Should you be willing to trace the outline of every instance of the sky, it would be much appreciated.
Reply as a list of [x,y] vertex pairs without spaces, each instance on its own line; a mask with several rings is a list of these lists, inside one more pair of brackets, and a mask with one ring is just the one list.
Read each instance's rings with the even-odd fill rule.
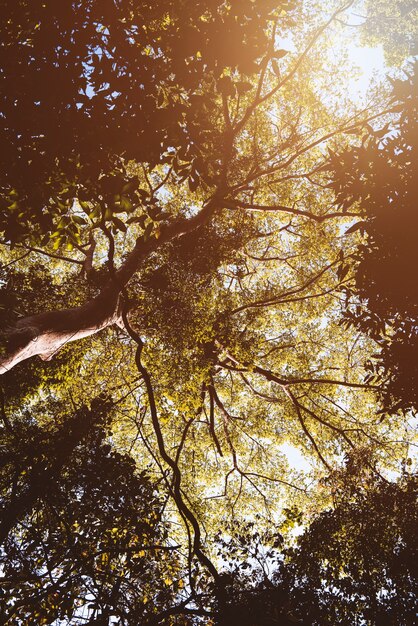
[[352,96],[358,95],[359,99],[364,96],[374,75],[381,77],[385,75],[386,66],[384,60],[383,50],[381,46],[375,47],[361,47],[354,43],[348,47],[347,52],[350,60],[359,70],[359,76],[347,77],[347,86]]

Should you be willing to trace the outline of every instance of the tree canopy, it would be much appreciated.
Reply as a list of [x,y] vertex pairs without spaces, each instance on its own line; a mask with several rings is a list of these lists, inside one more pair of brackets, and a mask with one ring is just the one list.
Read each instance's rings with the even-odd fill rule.
[[[411,64],[357,99],[348,91],[347,22],[355,5],[279,0],[156,0],[66,0],[62,2],[16,0],[0,7],[0,122],[1,352],[0,547],[2,623],[111,625],[231,624],[238,614],[243,624],[364,623],[413,624],[415,570],[404,557],[414,529],[417,319],[417,289],[410,272],[415,265],[416,70]],[[296,547],[295,532],[301,524],[306,528]],[[366,527],[377,536],[369,545]]]
[[[416,477],[405,473],[398,483],[385,482],[370,475],[364,465],[364,457],[358,456],[348,460],[346,467],[332,478],[335,491],[334,508],[323,511],[301,535],[296,546],[279,551],[284,541],[279,532],[271,533],[269,551],[258,550],[259,563],[255,567],[251,560],[251,550],[267,538],[255,538],[252,524],[234,533],[231,540],[221,546],[225,556],[235,562],[226,580],[226,599],[218,609],[218,624],[237,623],[245,625],[304,624],[312,626],[364,624],[401,625],[415,624],[417,605],[416,541],[417,511]],[[269,560],[274,566],[274,573],[268,577],[259,575]]]
[[383,405],[390,411],[409,408],[416,409],[418,405],[417,390],[418,375],[416,366],[417,344],[418,294],[416,282],[410,280],[410,270],[417,265],[418,257],[413,235],[417,219],[416,212],[417,183],[415,174],[417,162],[417,75],[415,70],[405,81],[393,80],[394,100],[400,100],[401,115],[397,124],[389,130],[387,126],[378,132],[371,130],[360,146],[349,148],[344,154],[334,158],[335,174],[334,188],[340,203],[359,203],[365,219],[356,223],[353,228],[364,230],[368,239],[359,246],[355,254],[356,264],[355,294],[362,298],[362,306],[347,307],[346,324],[353,323],[376,340],[381,349],[377,361],[369,362],[370,380],[382,379]]

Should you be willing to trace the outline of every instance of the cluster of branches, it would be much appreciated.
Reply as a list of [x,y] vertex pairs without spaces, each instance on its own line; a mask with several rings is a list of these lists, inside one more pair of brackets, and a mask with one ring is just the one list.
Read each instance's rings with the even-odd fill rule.
[[[164,504],[146,473],[136,473],[134,459],[118,453],[106,442],[113,406],[106,398],[100,398],[64,417],[64,407],[57,405],[63,425],[54,430],[37,426],[27,414],[12,426],[3,410],[2,419],[5,430],[1,460],[1,587],[0,607],[2,622],[7,625],[60,623],[106,625],[113,619],[125,626],[167,624],[198,625],[208,620],[220,626],[238,621],[244,625],[297,624],[303,625],[350,624],[361,618],[368,624],[413,625],[417,608],[417,560],[415,534],[418,521],[416,477],[406,471],[398,482],[383,481],[370,471],[369,448],[347,458],[345,468],[330,475],[335,501],[334,508],[321,513],[305,530],[295,547],[285,548],[281,525],[260,533],[255,522],[234,523],[213,540],[223,565],[219,574],[198,549],[198,530],[193,541],[196,555],[214,576],[199,576],[194,564],[188,576],[181,564],[181,546],[169,542],[170,526],[162,520]],[[181,513],[193,521],[179,487],[181,478],[177,472],[172,488]],[[301,523],[302,513],[293,507],[286,511],[288,528]]]
[[[408,233],[413,233],[416,74],[394,83],[394,98],[384,107],[368,106],[331,121],[325,105],[321,123],[312,123],[309,112],[287,101],[323,33],[343,15],[349,4],[339,7],[312,32],[297,56],[286,52],[277,43],[294,27],[299,5],[289,1],[205,0],[195,3],[122,1],[53,3],[22,0],[2,3],[0,30],[4,53],[1,63],[0,138],[6,147],[0,182],[0,231],[8,253],[2,294],[5,343],[0,363],[3,376],[0,541],[3,624],[51,624],[58,621],[104,626],[116,618],[120,625],[232,623],[238,615],[242,624],[348,624],[359,617],[369,623],[408,624],[416,613],[412,528],[416,525],[416,481],[404,470],[403,480],[392,484],[383,478],[366,443],[378,447],[381,441],[336,400],[334,390],[379,392],[385,413],[416,407],[416,365],[417,297],[415,284],[398,279],[417,259]],[[294,550],[283,551],[280,532],[260,537],[251,525],[231,532],[231,541],[218,537],[220,556],[236,568],[221,572],[205,543],[200,516],[184,482],[188,436],[199,422],[204,424],[217,457],[232,461],[224,478],[224,497],[231,477],[239,477],[238,501],[245,483],[266,501],[258,481],[305,490],[281,475],[256,472],[241,461],[234,429],[245,417],[233,407],[237,387],[268,408],[280,405],[328,476],[344,492],[334,509],[319,516]],[[354,325],[381,345],[377,363],[383,374],[363,382],[356,373],[332,375],[310,364],[301,373],[290,365],[294,336],[288,331],[284,343],[272,337],[271,313],[329,298],[346,301],[345,324]],[[121,375],[114,385],[116,401],[99,398],[89,404],[64,400],[70,381],[95,354],[88,346],[64,352],[49,379],[31,357],[52,360],[65,345],[117,326],[119,346],[135,348],[135,388]],[[170,410],[180,424],[178,446],[171,446],[164,430],[165,390],[182,378],[180,367],[165,385],[145,347],[156,339],[170,359],[199,381],[197,406]],[[116,407],[127,399],[137,412],[137,435],[160,475],[157,481],[137,469],[138,455],[117,452]],[[359,218],[350,231],[365,230],[368,238],[351,254],[333,252],[332,224]],[[170,498],[186,531],[187,546],[170,541],[167,507]],[[51,284],[65,264],[80,273],[62,289],[70,304],[62,308]],[[326,447],[330,443],[350,453],[346,475],[337,478]],[[303,193],[309,188],[326,191],[328,204],[290,200],[289,185]],[[251,554],[260,555],[265,546],[276,573],[252,572]],[[40,286],[23,304],[28,314],[17,318],[15,307],[22,304],[10,285],[27,286]],[[28,275],[26,263],[35,254],[46,258],[48,278]],[[311,231],[327,239],[322,256],[306,252]],[[365,547],[364,525],[372,525],[379,540]],[[293,255],[283,243],[294,238],[304,241]],[[377,131],[371,125],[383,115],[393,124]],[[360,450],[366,450],[359,469],[352,464]],[[211,304],[202,294],[218,287]],[[289,364],[275,357],[287,349]],[[260,351],[256,332],[269,347]],[[352,134],[361,136],[343,150]],[[327,157],[320,148],[333,142]],[[148,415],[152,436],[143,426]],[[300,519],[292,508],[287,518]],[[232,400],[226,401],[226,379]]]

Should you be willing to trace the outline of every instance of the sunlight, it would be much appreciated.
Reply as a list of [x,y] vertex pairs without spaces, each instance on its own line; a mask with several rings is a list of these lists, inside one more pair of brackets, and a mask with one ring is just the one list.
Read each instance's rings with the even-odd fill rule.
[[2,164],[0,177],[0,623],[6,626],[111,626],[260,626],[264,624],[386,624],[413,625],[418,614],[415,564],[418,481],[418,292],[411,268],[418,267],[416,185],[418,63],[411,63],[416,35],[414,0],[203,0],[196,3],[130,0],[67,2],[12,0],[0,3],[0,134]]
[[388,69],[384,60],[384,56],[382,46],[372,47],[368,47],[359,46],[355,41],[347,47],[347,52],[349,60],[358,70],[358,74],[347,78],[347,90],[353,99],[361,101],[366,94],[374,79],[378,77],[381,79]]

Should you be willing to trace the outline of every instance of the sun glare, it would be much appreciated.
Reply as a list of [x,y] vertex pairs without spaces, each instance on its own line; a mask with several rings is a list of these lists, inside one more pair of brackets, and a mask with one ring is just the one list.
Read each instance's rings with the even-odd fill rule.
[[358,70],[358,74],[347,78],[347,88],[353,98],[363,99],[374,78],[383,79],[387,68],[385,64],[383,50],[381,46],[373,47],[365,47],[354,44],[348,46],[347,51],[349,60]]

